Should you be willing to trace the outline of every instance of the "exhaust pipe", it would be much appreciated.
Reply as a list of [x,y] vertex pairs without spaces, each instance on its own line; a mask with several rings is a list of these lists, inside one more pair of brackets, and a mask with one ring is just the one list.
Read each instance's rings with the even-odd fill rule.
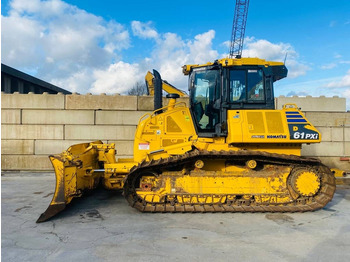
[[[160,75],[159,72],[153,69],[153,73],[154,77],[153,81],[154,89],[154,111],[155,111],[163,107],[162,100],[162,80]],[[162,110],[160,110],[155,113],[158,114],[162,113]]]

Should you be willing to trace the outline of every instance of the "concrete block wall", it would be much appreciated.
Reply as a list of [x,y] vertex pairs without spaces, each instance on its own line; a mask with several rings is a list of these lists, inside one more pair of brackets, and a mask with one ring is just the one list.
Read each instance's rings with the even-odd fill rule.
[[[90,142],[94,140],[101,140],[106,143],[116,143],[117,157],[132,157],[134,134],[140,117],[153,109],[153,97],[141,96],[99,95],[25,94],[1,94],[1,166],[2,170],[53,170],[47,155],[60,153],[71,145],[79,143]],[[350,162],[339,161],[339,157],[350,156],[350,113],[345,113],[345,99],[339,98],[309,98],[293,102],[299,105],[313,104],[311,109],[305,113],[310,120],[322,132],[323,143],[314,145],[304,146],[302,151],[303,155],[320,157],[325,163],[333,167],[338,167],[350,171]],[[277,107],[282,103],[294,103],[284,97],[280,97],[275,99]],[[177,101],[188,103],[188,99],[182,98]],[[316,108],[324,112],[315,112]],[[167,98],[162,102],[167,105]]]
[[[151,112],[153,108],[153,97],[145,97],[110,95],[65,95],[59,94],[55,95],[49,94],[7,94],[1,93],[1,100],[1,170],[53,170],[47,155],[60,153],[73,144],[102,140],[103,142],[116,144],[118,158],[132,157],[134,135],[139,118],[146,113]],[[188,99],[181,99],[177,100],[188,104]],[[169,101],[163,100],[164,105]]]
[[302,111],[313,111],[320,112],[318,111],[329,112],[346,112],[346,98],[341,98],[337,96],[331,97],[333,98],[323,96],[317,97],[306,96],[306,97],[293,96],[291,97],[280,96],[275,99],[275,103],[276,109],[282,109],[283,105],[290,103],[296,104]]

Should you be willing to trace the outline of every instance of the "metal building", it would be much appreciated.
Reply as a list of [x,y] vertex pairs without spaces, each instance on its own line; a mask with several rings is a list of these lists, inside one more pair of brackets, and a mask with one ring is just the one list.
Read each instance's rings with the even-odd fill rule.
[[52,94],[56,94],[60,92],[64,94],[71,94],[71,92],[63,89],[44,81],[3,64],[1,64],[1,91],[5,93],[11,93],[18,92],[22,94],[26,94],[27,93],[32,92],[36,94],[41,94],[45,92]]

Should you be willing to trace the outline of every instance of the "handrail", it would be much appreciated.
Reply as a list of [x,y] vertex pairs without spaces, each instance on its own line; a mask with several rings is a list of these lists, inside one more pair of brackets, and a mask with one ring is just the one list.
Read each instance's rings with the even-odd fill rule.
[[152,116],[151,113],[145,113],[145,114],[141,116],[138,122],[138,126],[140,123],[145,117],[146,116],[148,115],[150,118]]
[[[154,116],[156,112],[166,109],[170,106],[168,105],[166,106],[165,106],[154,111],[153,111],[151,116]],[[184,104],[185,106],[186,107],[187,107],[185,102],[178,102],[173,105],[176,106],[180,104]]]
[[[298,106],[294,103],[287,103],[283,105],[283,109],[285,110],[290,108],[294,108],[299,110]],[[287,107],[287,106],[291,106],[292,107]]]

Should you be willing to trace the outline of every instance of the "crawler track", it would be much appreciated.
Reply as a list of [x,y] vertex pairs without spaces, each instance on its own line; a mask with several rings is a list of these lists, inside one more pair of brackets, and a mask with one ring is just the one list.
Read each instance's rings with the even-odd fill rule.
[[[124,195],[130,205],[131,206],[142,212],[301,212],[317,210],[325,206],[333,197],[335,190],[335,180],[334,176],[328,168],[322,164],[317,159],[288,155],[275,154],[263,152],[242,150],[240,151],[204,151],[194,150],[185,154],[164,159],[154,160],[148,162],[144,161],[132,169],[130,173],[126,178],[124,186]],[[188,203],[181,203],[168,201],[158,202],[147,202],[138,196],[135,188],[137,179],[144,172],[156,171],[159,173],[170,171],[174,168],[194,162],[199,159],[216,159],[232,161],[245,161],[250,159],[254,159],[260,163],[272,165],[292,166],[292,169],[301,167],[315,170],[320,179],[320,187],[317,193],[310,197],[304,197],[300,196],[287,203],[257,203],[253,200],[246,201],[242,200],[219,202],[215,204],[197,203],[190,203],[193,201],[188,201]],[[198,194],[186,194],[186,198],[198,197]]]

